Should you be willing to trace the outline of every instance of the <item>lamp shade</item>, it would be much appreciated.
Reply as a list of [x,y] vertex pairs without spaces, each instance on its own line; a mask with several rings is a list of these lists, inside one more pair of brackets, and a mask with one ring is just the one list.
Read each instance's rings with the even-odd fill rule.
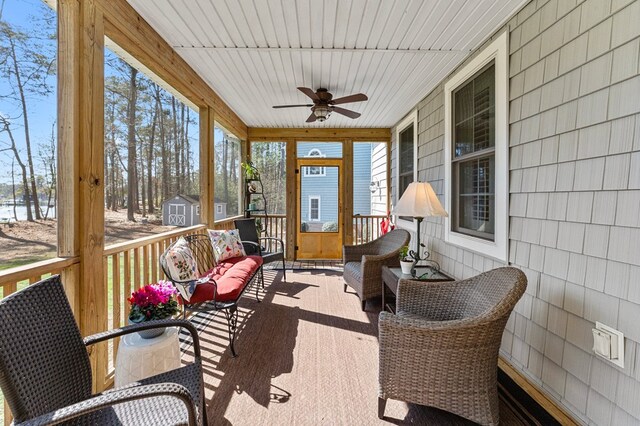
[[435,216],[448,216],[438,199],[430,184],[426,182],[411,182],[407,188],[391,213],[401,216],[408,216],[417,218],[421,218]]

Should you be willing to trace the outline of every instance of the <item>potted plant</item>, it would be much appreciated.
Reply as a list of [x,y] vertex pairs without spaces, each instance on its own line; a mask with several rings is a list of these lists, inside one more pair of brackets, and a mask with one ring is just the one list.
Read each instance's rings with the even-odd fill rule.
[[[179,312],[178,305],[175,298],[176,290],[174,286],[168,281],[160,280],[158,283],[147,285],[134,292],[128,300],[131,305],[129,316],[129,322],[134,324],[149,321],[165,319],[169,318]],[[162,335],[166,329],[158,329],[145,330],[138,333],[142,338],[147,339],[153,338]]]
[[251,162],[242,162],[241,166],[244,172],[246,180],[251,180],[256,179],[259,177],[259,173],[257,169],[255,168]]
[[409,254],[409,246],[403,246],[400,250],[399,255],[400,263],[403,275],[404,274],[410,275],[411,270],[414,260]]

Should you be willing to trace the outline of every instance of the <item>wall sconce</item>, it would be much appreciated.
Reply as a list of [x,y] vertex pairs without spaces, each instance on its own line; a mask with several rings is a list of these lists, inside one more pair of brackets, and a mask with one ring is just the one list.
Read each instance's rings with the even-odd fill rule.
[[380,184],[378,180],[374,180],[376,181],[371,181],[369,188],[371,193],[373,194],[380,189]]

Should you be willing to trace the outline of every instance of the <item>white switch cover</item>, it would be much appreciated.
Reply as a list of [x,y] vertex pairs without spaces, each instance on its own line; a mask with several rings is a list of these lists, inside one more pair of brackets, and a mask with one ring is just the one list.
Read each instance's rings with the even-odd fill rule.
[[596,328],[592,329],[594,340],[594,344],[593,349],[596,354],[605,359],[606,359],[624,369],[624,338],[623,333],[599,322],[596,322]]

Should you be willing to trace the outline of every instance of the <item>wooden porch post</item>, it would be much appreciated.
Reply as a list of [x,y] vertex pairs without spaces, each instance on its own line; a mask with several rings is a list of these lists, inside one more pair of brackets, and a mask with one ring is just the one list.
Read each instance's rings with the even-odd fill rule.
[[285,139],[282,141],[286,142],[286,228],[286,248],[287,246],[286,260],[293,261],[296,257],[296,250],[295,250],[297,239],[296,240],[297,224],[297,203],[296,180],[296,176],[295,172],[297,164],[296,143],[296,139]]
[[[104,274],[103,256],[104,242],[104,25],[102,13],[96,6],[95,0],[76,1],[70,0],[58,0],[59,41],[58,90],[58,165],[59,177],[58,204],[60,208],[58,224],[59,246],[59,255],[65,257],[78,256],[80,260],[78,267],[70,269],[63,278],[80,306],[76,309],[81,333],[85,336],[106,330],[108,326],[107,321],[108,294]],[[91,349],[91,363],[94,376],[94,391],[101,390],[105,386],[108,354],[106,343]]]
[[353,158],[354,148],[352,139],[345,139],[343,142],[343,166],[344,170],[343,175],[344,180],[343,189],[344,206],[342,218],[344,228],[344,244],[349,245],[353,244],[353,187]]
[[214,222],[214,113],[212,107],[200,107],[200,114],[199,126],[200,154],[200,195],[201,223],[207,225],[207,227],[212,227]]

